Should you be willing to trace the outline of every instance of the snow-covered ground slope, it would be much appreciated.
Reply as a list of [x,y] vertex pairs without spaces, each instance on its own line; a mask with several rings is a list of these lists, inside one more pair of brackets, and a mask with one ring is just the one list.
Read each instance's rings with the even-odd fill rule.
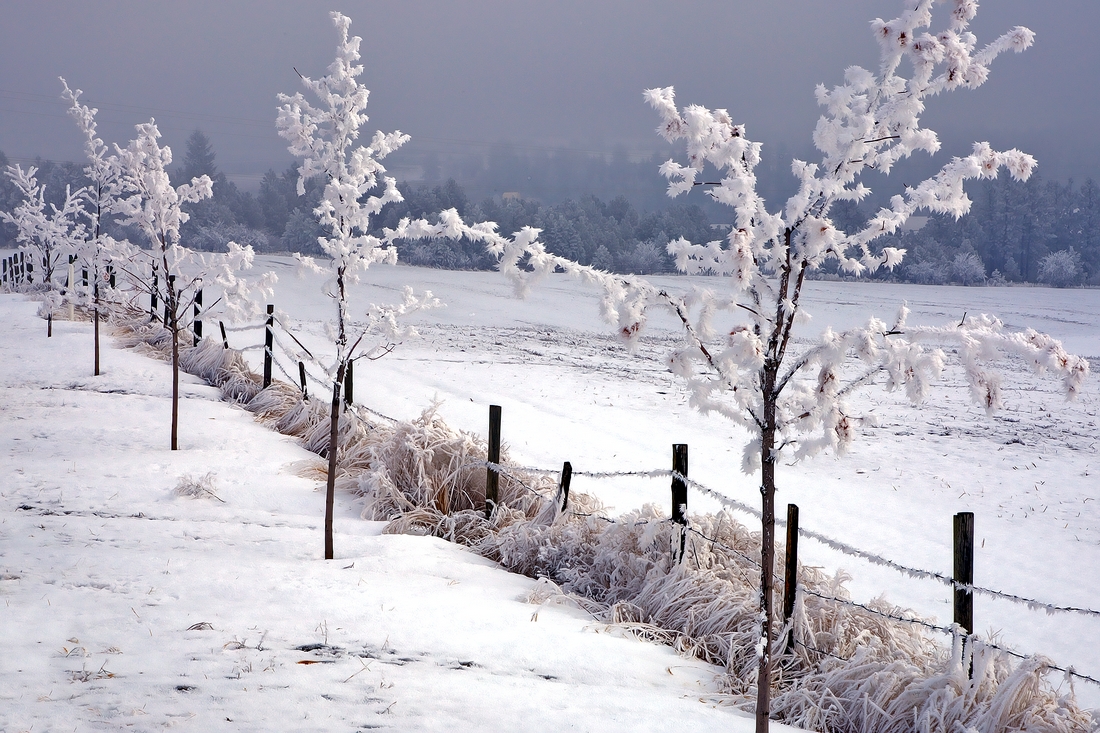
[[[900,395],[871,386],[852,401],[858,413],[870,417],[847,457],[822,456],[778,471],[779,501],[799,504],[802,525],[907,566],[951,574],[952,514],[973,510],[977,528],[976,584],[1057,605],[1100,608],[1100,434],[1096,369],[1100,366],[1100,290],[1055,290],[1040,288],[975,288],[810,282],[802,300],[813,319],[799,333],[811,340],[828,325],[838,329],[864,322],[872,314],[890,322],[903,301],[912,309],[910,324],[943,325],[980,312],[997,315],[1012,329],[1032,327],[1061,339],[1071,352],[1091,358],[1094,374],[1077,403],[1065,403],[1056,384],[1015,361],[1004,368],[1007,409],[991,417],[972,404],[961,370],[950,365],[924,405],[914,408]],[[397,301],[403,284],[434,291],[448,306],[419,316],[422,339],[405,343],[382,360],[357,363],[355,399],[387,415],[409,419],[435,398],[445,400],[440,411],[454,427],[486,433],[487,404],[503,405],[504,437],[516,462],[552,469],[569,459],[575,471],[646,470],[671,467],[671,443],[689,443],[691,477],[754,507],[760,501],[755,480],[739,471],[745,434],[720,418],[697,415],[660,357],[678,338],[673,321],[657,314],[638,354],[627,353],[599,319],[595,293],[561,275],[548,279],[525,300],[516,300],[504,278],[495,273],[450,272],[399,266],[370,268],[353,295],[361,305]],[[1044,653],[1057,663],[1100,678],[1100,617],[1046,613],[1017,604],[978,596],[974,615],[979,632],[1000,632],[1000,643],[1024,653]],[[803,562],[848,571],[857,601],[883,595],[945,625],[952,621],[951,590],[932,581],[915,580],[805,540],[800,547]],[[319,277],[296,278],[292,260],[259,258],[280,273],[276,301],[297,336],[316,354],[325,350],[324,323],[335,306],[320,295]],[[573,490],[592,492],[620,512],[647,502],[669,503],[667,479],[596,480],[577,477]],[[717,278],[657,277],[671,288],[723,286]],[[1100,689],[1077,683],[1081,700],[1100,708]],[[241,346],[262,341],[261,332],[231,334],[231,342]],[[691,491],[691,510],[716,510],[718,505]],[[355,531],[342,522],[337,531]]]
[[[91,324],[55,321],[53,339],[23,296],[1,295],[0,360],[0,731],[153,730],[176,726],[194,731],[347,730],[663,730],[674,724],[690,730],[752,730],[750,717],[715,703],[719,670],[606,628],[574,608],[534,606],[524,600],[534,585],[455,545],[434,538],[380,535],[381,524],[362,521],[346,496],[338,501],[337,561],[321,561],[323,496],[295,467],[310,456],[295,443],[256,424],[249,413],[218,401],[215,390],[184,374],[180,451],[168,452],[169,366],[130,351],[104,350],[102,377],[91,377]],[[431,344],[449,337],[481,349],[479,334],[440,324],[426,340],[374,376],[363,370],[359,390],[386,410],[409,414],[437,390],[456,405],[467,397],[456,385],[466,354],[457,348],[441,354]],[[177,495],[182,476],[199,485],[207,472],[213,479],[196,499]],[[532,439],[524,457],[549,461]]]

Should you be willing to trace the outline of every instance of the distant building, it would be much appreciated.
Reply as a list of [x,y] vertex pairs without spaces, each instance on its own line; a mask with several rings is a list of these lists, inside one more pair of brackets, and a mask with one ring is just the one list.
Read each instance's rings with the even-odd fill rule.
[[502,199],[506,201],[513,200],[520,200],[523,198],[519,192],[512,191],[514,192],[506,192],[502,193]]

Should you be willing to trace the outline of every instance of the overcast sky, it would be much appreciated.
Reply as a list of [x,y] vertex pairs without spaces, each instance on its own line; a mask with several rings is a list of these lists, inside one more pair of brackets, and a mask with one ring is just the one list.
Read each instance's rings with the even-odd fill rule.
[[[198,126],[213,140],[220,169],[231,174],[254,174],[292,162],[274,128],[276,94],[300,89],[294,69],[319,77],[333,58],[336,36],[327,12],[336,8],[353,18],[352,32],[363,37],[364,81],[371,90],[369,131],[399,129],[412,135],[409,151],[470,152],[501,141],[524,147],[609,152],[621,145],[634,152],[661,150],[654,113],[641,102],[644,87],[674,85],[679,102],[727,108],[736,120],[747,124],[750,138],[804,152],[818,114],[812,91],[817,83],[838,84],[847,65],[877,66],[877,45],[869,33],[869,19],[896,17],[902,4],[896,0],[578,0],[378,1],[346,0],[337,8],[310,0],[133,2],[117,0],[5,0],[0,7],[0,149],[17,162],[36,156],[75,161],[81,156],[76,126],[65,116],[58,75],[85,92],[84,100],[100,108],[101,134],[109,142],[127,142],[136,123],[154,116],[179,161],[186,136]],[[1039,157],[1041,173],[1055,179],[1099,177],[1100,44],[1094,40],[1100,12],[1097,0],[986,0],[974,26],[981,43],[1018,24],[1037,31],[1036,45],[1025,54],[1000,57],[985,87],[930,100],[924,122],[942,135],[945,155],[966,153],[975,139],[1025,150]]]

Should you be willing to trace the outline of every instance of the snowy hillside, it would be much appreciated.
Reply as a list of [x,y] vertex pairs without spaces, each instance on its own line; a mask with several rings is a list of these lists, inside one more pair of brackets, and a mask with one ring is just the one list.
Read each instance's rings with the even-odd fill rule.
[[[903,395],[870,387],[855,402],[870,419],[847,457],[824,455],[778,471],[780,508],[788,501],[801,506],[801,525],[912,568],[951,573],[952,514],[973,510],[977,526],[976,584],[1057,605],[1100,609],[1100,589],[1080,580],[1100,573],[1099,393],[1094,376],[1077,402],[1065,403],[1054,381],[1012,361],[1004,374],[1007,409],[990,417],[972,403],[961,370],[950,364],[925,405],[913,409]],[[760,502],[755,480],[739,472],[744,433],[717,416],[703,417],[688,407],[687,396],[661,363],[668,344],[679,342],[674,323],[657,314],[638,354],[628,353],[598,316],[597,295],[564,276],[553,278],[519,301],[503,278],[495,273],[452,272],[399,266],[370,268],[353,297],[361,304],[396,301],[404,284],[433,291],[447,306],[419,316],[421,338],[356,371],[356,399],[384,414],[407,419],[441,398],[441,413],[451,425],[486,434],[488,404],[502,404],[504,440],[519,464],[558,470],[567,459],[576,471],[648,470],[671,467],[671,443],[689,443],[692,478],[754,507]],[[943,325],[980,312],[998,315],[1010,329],[1035,328],[1062,340],[1068,350],[1100,364],[1100,291],[1035,288],[971,288],[811,281],[803,300],[813,320],[798,332],[810,339],[827,326],[852,327],[875,315],[889,321],[903,302],[909,303],[913,325]],[[1031,611],[1025,606],[977,596],[975,618],[979,631],[1000,631],[1001,642],[1024,653],[1041,653],[1094,677],[1100,676],[1100,648],[1080,640],[1100,638],[1100,618]],[[849,572],[857,601],[881,595],[945,625],[951,622],[950,590],[934,582],[915,580],[805,540],[800,551],[803,561]],[[332,304],[319,297],[320,279],[298,277],[291,261],[264,259],[281,275],[275,299],[299,337],[314,352],[325,350],[322,321],[331,318]],[[651,502],[669,506],[667,479],[574,479],[574,490],[591,492],[620,512]],[[690,491],[691,511],[716,511],[720,505]],[[688,281],[707,285],[708,278],[667,277],[655,281],[681,290]],[[1077,684],[1082,699],[1100,707],[1100,688]],[[239,345],[260,343],[262,331],[230,338]]]
[[[0,663],[1,729],[64,729],[125,721],[147,729],[181,719],[197,729],[333,729],[381,726],[399,729],[664,729],[669,718],[703,731],[752,722],[728,708],[715,709],[718,670],[610,631],[578,610],[523,603],[533,585],[441,540],[384,535],[344,496],[337,517],[335,563],[320,561],[322,495],[295,468],[310,454],[216,399],[216,391],[189,377],[181,413],[181,452],[167,452],[168,367],[132,352],[107,351],[104,377],[90,378],[90,325],[56,322],[53,341],[20,295],[0,299],[9,332],[2,357],[4,473],[0,568],[8,653]],[[952,513],[975,511],[978,531],[976,584],[1059,605],[1100,608],[1100,592],[1090,580],[1100,569],[1100,524],[1095,383],[1076,404],[1063,404],[1054,385],[1018,366],[1006,375],[1009,409],[991,418],[970,404],[960,375],[949,369],[927,405],[914,409],[898,395],[867,391],[859,407],[878,418],[843,460],[827,455],[779,471],[780,500],[799,503],[804,526],[907,566],[950,573]],[[698,416],[659,360],[672,323],[629,355],[596,318],[595,298],[571,281],[553,279],[520,302],[500,275],[375,266],[354,294],[360,304],[395,300],[403,284],[430,289],[448,305],[420,316],[421,337],[380,360],[356,366],[356,399],[383,414],[407,420],[440,398],[440,413],[455,427],[485,434],[487,404],[503,405],[504,438],[515,462],[554,470],[568,459],[577,471],[668,469],[672,442],[690,444],[691,478],[752,506],[758,502],[754,480],[739,473],[743,434],[719,419]],[[807,307],[815,319],[805,333],[891,315],[907,299],[912,322],[938,324],[979,312],[996,313],[1011,327],[1032,326],[1063,339],[1072,353],[1100,356],[1100,292],[811,283]],[[1100,618],[1035,612],[1021,604],[977,598],[977,628],[1001,630],[1001,644],[1098,676]],[[950,591],[805,541],[803,562],[848,570],[856,601],[883,595],[941,623],[951,622]],[[275,301],[286,326],[316,354],[325,352],[324,322],[332,310],[312,275],[298,280],[288,259],[264,258],[280,275]],[[576,479],[573,485],[622,511],[669,501],[667,479]],[[184,473],[197,479],[213,471],[212,493],[188,500],[172,493]],[[262,331],[230,331],[232,347],[261,343]],[[1081,700],[1100,706],[1100,690],[1076,683]],[[690,492],[691,511],[714,511],[719,505]]]
[[[255,424],[249,413],[217,401],[217,391],[185,376],[184,435],[180,452],[167,451],[169,366],[132,352],[107,350],[103,377],[90,377],[90,324],[55,322],[52,340],[22,295],[2,295],[0,309],[6,332],[0,366],[4,481],[0,494],[0,615],[5,651],[0,657],[0,730],[259,730],[659,730],[672,718],[696,730],[752,730],[749,716],[715,704],[717,669],[608,629],[577,609],[525,602],[535,583],[439,539],[378,534],[382,523],[363,522],[348,499],[340,500],[338,560],[320,561],[323,497],[314,481],[295,476],[295,463],[310,457],[292,441]],[[183,498],[175,490],[185,475],[200,480],[211,471],[208,493]]]

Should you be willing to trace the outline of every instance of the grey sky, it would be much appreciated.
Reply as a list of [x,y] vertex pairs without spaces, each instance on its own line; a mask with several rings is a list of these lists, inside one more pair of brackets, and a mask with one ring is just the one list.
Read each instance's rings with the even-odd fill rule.
[[[372,91],[369,128],[411,133],[410,151],[471,152],[502,140],[525,147],[610,152],[620,144],[635,152],[663,149],[653,130],[657,119],[640,98],[644,87],[675,85],[679,102],[727,108],[755,140],[804,151],[818,113],[812,93],[816,83],[836,84],[848,64],[876,65],[878,49],[868,30],[869,19],[894,17],[902,5],[896,0],[678,0],[568,0],[390,1],[344,0],[338,8],[353,19],[352,32],[363,37],[364,81]],[[79,138],[59,96],[59,74],[85,91],[85,100],[100,108],[101,133],[108,142],[126,143],[135,123],[154,115],[179,158],[186,135],[198,126],[213,140],[221,169],[232,174],[256,173],[291,162],[274,129],[276,92],[299,90],[295,69],[319,77],[333,57],[336,36],[327,15],[333,3],[310,0],[135,2],[116,0],[7,0],[0,8],[0,149],[17,161],[39,154],[57,159],[80,159]],[[984,88],[930,100],[925,123],[942,134],[945,155],[966,153],[974,140],[1023,149],[1039,157],[1042,174],[1057,179],[1100,175],[1100,144],[1095,133],[1100,101],[1100,46],[1094,40],[1100,9],[1096,0],[986,0],[974,27],[982,43],[1017,24],[1037,31],[1037,45],[1023,55],[1001,56]]]

